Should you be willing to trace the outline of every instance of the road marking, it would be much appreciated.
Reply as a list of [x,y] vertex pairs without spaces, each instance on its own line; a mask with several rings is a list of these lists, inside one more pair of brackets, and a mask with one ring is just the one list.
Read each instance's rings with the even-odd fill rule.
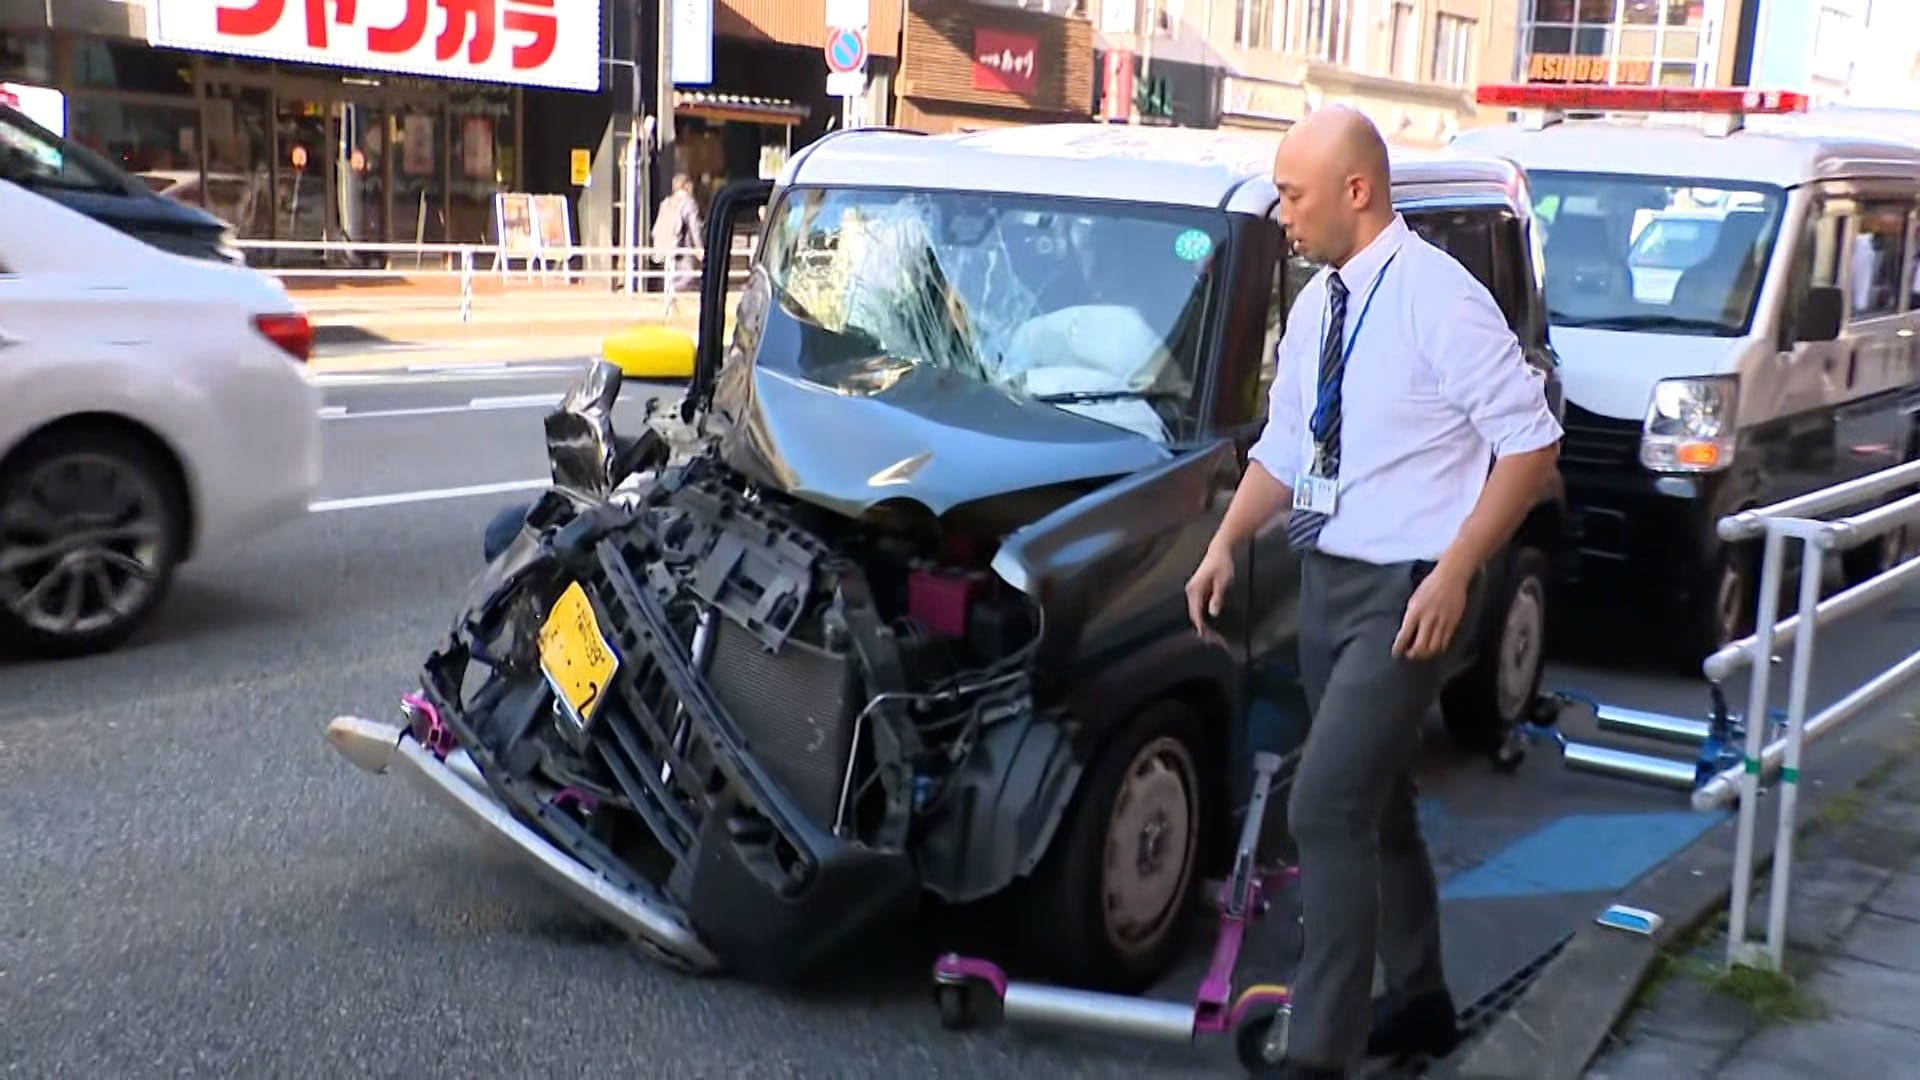
[[552,481],[544,479],[524,480],[368,496],[350,497],[315,501],[308,506],[311,513],[318,513],[377,508],[491,495],[549,487]]
[[508,409],[539,407],[551,407],[557,405],[563,395],[557,393],[510,396],[473,398],[469,404],[470,408],[477,410]]
[[471,413],[476,411],[469,405],[445,405],[355,412],[336,406],[337,412],[328,413],[324,409],[320,415],[323,420],[351,420],[382,419],[451,414]]
[[348,411],[346,406],[322,406],[318,411],[318,415],[324,419],[331,419],[346,415]]
[[311,377],[316,384],[327,387],[424,385],[465,382],[487,382],[523,379],[549,379],[559,376],[577,375],[580,368],[573,366],[520,364],[483,367],[468,364],[436,369],[410,369],[399,371],[353,372],[316,372]]
[[1726,817],[1727,812],[1712,814],[1686,811],[1572,815],[1560,818],[1517,840],[1482,863],[1449,879],[1441,889],[1442,900],[1493,899],[1586,892],[1616,892],[1667,860]]

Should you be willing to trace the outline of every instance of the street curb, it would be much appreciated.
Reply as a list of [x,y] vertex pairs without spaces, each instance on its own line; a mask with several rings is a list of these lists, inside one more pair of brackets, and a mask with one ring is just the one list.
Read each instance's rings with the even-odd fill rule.
[[[1665,922],[1651,937],[1628,934],[1591,923],[1580,928],[1516,1003],[1470,1046],[1458,1064],[1447,1063],[1445,1076],[1521,1080],[1575,1080],[1583,1075],[1629,1008],[1660,952],[1675,940],[1687,937],[1730,903],[1738,802],[1729,805],[1728,818],[1621,892],[1615,902],[1659,913]],[[1908,744],[1898,731],[1890,742],[1863,732],[1873,721],[1861,716],[1850,725],[1863,734],[1833,738],[1839,753],[1799,793],[1797,837],[1830,801],[1855,789],[1885,763],[1905,753]],[[1778,784],[1760,803],[1753,854],[1755,878],[1763,884],[1775,847]],[[1910,706],[1903,704],[1870,715],[1884,721],[1902,715]]]

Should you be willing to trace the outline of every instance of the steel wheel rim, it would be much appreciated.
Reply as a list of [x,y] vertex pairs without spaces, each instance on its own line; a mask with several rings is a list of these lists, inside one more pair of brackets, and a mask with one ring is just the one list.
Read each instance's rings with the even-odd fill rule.
[[1516,590],[1505,621],[1499,646],[1497,677],[1498,704],[1503,719],[1514,720],[1523,713],[1531,698],[1539,659],[1544,647],[1544,590],[1538,578],[1528,575]]
[[110,628],[137,612],[157,589],[166,542],[164,496],[150,478],[114,455],[75,451],[41,463],[25,476],[0,511],[0,601],[15,618],[35,631],[60,637],[84,636]]
[[1197,771],[1185,746],[1175,738],[1163,735],[1140,750],[1131,762],[1115,798],[1104,845],[1101,884],[1103,920],[1109,940],[1122,949],[1135,950],[1158,938],[1171,924],[1192,873],[1197,832]]

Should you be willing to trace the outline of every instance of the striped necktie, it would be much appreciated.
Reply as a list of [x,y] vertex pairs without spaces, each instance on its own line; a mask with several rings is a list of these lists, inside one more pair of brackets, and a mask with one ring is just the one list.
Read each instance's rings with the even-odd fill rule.
[[[1348,290],[1338,273],[1334,271],[1327,280],[1331,311],[1326,335],[1322,343],[1317,400],[1327,402],[1322,430],[1314,431],[1316,445],[1324,446],[1326,477],[1337,478],[1339,469],[1341,420],[1341,393],[1343,374],[1344,320]],[[1328,515],[1303,508],[1292,509],[1287,525],[1287,540],[1295,550],[1306,550],[1314,546],[1328,519]]]

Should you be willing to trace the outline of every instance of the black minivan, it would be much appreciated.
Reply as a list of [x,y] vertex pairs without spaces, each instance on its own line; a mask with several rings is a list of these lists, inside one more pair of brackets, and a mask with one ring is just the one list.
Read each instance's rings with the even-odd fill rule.
[[221,219],[201,209],[163,197],[141,181],[86,148],[67,141],[10,106],[0,105],[0,177],[164,250],[185,256],[244,265],[245,259],[233,242],[233,229]]

